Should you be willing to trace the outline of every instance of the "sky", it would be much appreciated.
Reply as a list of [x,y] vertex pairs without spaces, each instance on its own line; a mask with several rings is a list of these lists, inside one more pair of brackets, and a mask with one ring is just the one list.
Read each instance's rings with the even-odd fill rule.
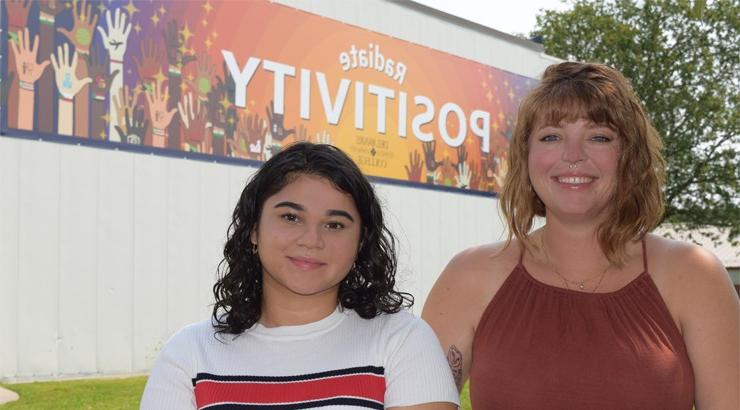
[[570,8],[560,0],[523,0],[505,1],[483,0],[414,0],[414,1],[445,12],[509,34],[521,34],[528,35],[535,25],[537,12],[541,9],[562,10]]

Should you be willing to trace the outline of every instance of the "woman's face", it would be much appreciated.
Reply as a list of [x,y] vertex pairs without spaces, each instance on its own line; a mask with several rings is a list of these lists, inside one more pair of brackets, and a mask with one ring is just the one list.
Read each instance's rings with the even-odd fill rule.
[[338,190],[326,178],[300,173],[295,179],[265,201],[257,228],[251,235],[252,242],[257,245],[259,255],[263,268],[263,289],[265,300],[312,296],[320,296],[336,300],[339,285],[352,267],[357,254],[361,230],[361,219],[352,196]]
[[530,179],[534,189],[545,205],[548,218],[554,216],[579,221],[590,218],[600,218],[609,202],[616,186],[620,148],[620,140],[617,132],[606,126],[582,119],[572,122],[562,122],[556,126],[543,125],[535,128],[529,137],[529,146],[528,167]]

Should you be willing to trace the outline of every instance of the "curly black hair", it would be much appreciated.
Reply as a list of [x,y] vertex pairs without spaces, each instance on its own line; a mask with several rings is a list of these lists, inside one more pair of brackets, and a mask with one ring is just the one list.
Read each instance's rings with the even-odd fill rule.
[[413,295],[395,290],[395,276],[397,264],[395,248],[395,239],[384,223],[381,207],[372,186],[354,162],[342,150],[330,145],[301,142],[289,146],[265,162],[245,187],[234,210],[224,249],[224,258],[219,265],[218,272],[219,278],[213,288],[216,302],[213,309],[212,320],[217,333],[240,334],[254,325],[260,319],[262,304],[262,266],[258,254],[252,251],[250,235],[258,224],[265,201],[301,175],[313,175],[327,179],[339,190],[351,196],[360,214],[362,226],[360,244],[354,265],[340,285],[338,295],[338,302],[343,308],[355,310],[361,318],[370,319],[382,313],[394,313],[405,307],[413,306]]

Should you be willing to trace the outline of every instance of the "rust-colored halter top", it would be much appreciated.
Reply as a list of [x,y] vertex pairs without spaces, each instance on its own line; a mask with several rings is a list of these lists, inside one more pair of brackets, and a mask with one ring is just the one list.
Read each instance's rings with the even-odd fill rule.
[[602,410],[651,409],[692,410],[694,398],[694,376],[683,339],[648,272],[645,245],[643,240],[644,271],[625,287],[610,293],[584,293],[548,285],[534,279],[527,271],[520,260],[484,312],[474,337],[470,378],[472,409],[537,409]]

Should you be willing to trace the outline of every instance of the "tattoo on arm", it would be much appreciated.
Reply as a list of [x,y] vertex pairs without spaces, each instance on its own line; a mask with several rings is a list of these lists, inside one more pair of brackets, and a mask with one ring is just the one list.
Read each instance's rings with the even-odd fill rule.
[[462,388],[463,368],[463,359],[462,354],[458,348],[454,345],[450,345],[449,349],[447,353],[447,359],[452,372],[455,383],[459,391]]

